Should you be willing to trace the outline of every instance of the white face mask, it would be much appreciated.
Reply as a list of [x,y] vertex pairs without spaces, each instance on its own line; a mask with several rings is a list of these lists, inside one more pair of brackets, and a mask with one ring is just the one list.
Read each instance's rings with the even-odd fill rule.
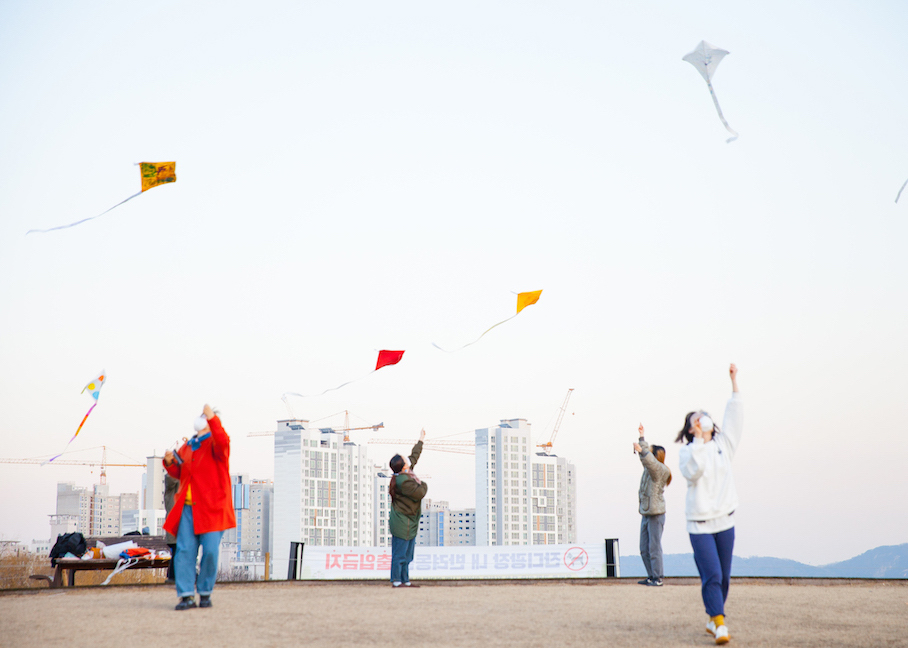
[[706,433],[713,431],[714,427],[713,422],[709,416],[703,413],[698,420],[701,430]]

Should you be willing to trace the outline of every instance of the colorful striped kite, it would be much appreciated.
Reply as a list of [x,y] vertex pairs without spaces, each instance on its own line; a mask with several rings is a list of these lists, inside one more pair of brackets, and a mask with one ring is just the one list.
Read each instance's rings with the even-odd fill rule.
[[69,446],[78,435],[86,421],[88,417],[96,406],[98,402],[100,389],[106,383],[106,372],[103,370],[82,389],[83,394],[87,389],[94,400],[93,404],[83,418],[75,433],[69,441],[64,449],[61,453],[42,463],[41,465],[45,465],[53,461],[61,456],[65,453]]
[[517,294],[517,300],[516,313],[510,317],[502,321],[495,324],[482,333],[477,339],[456,349],[450,350],[444,349],[433,342],[433,346],[444,352],[451,353],[461,350],[476,343],[485,335],[493,329],[515,317],[524,309],[529,306],[537,303],[543,291],[539,290],[536,291],[522,292]]
[[375,369],[361,377],[346,382],[336,387],[327,389],[319,394],[304,395],[299,393],[291,392],[287,392],[282,395],[282,400],[286,403],[288,396],[293,396],[305,398],[323,395],[331,391],[334,391],[368,376],[386,366],[394,365],[400,362],[405,352],[404,350],[379,350]]
[[176,182],[175,161],[169,162],[146,162],[136,163],[140,166],[141,182],[141,191],[129,197],[98,215],[80,220],[76,222],[43,230],[37,229],[29,230],[26,235],[34,232],[39,233],[45,233],[56,230],[69,228],[99,217],[134,198],[146,191],[159,185]]

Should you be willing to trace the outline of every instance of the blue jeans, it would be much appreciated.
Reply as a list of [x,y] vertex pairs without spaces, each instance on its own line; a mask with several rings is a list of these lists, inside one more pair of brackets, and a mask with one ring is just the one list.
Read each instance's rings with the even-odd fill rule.
[[[189,597],[194,596],[196,589],[200,595],[206,596],[211,594],[217,577],[219,548],[223,531],[196,534],[194,530],[192,506],[183,506],[177,536],[177,549],[173,559],[176,589],[179,597]],[[197,576],[196,563],[200,546],[202,550],[202,558]]]
[[707,614],[711,617],[717,615],[724,614],[724,603],[727,598],[730,580],[735,532],[732,528],[715,534],[690,534],[694,557],[701,579],[701,592]]
[[414,556],[415,538],[411,540],[407,540],[392,536],[392,552],[390,581],[395,582],[409,583],[409,565],[412,561]]
[[649,578],[653,580],[662,581],[664,576],[663,567],[663,555],[661,543],[665,519],[665,514],[651,516],[642,516],[640,532],[640,549],[641,557]]

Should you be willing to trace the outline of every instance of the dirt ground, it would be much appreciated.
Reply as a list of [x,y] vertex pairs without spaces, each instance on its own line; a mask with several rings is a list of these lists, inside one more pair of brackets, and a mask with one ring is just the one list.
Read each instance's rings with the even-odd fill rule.
[[[0,593],[0,646],[88,648],[137,645],[280,647],[287,646],[539,646],[682,647],[715,645],[704,629],[706,618],[695,579],[667,579],[663,588],[640,587],[633,578],[590,581],[424,581],[419,589],[391,588],[387,583],[313,582],[222,583],[215,586],[212,608],[175,612],[176,595],[171,585],[135,585],[18,590]],[[776,579],[734,579],[726,610],[733,646],[818,647],[887,645],[908,647],[908,581],[872,581]]]

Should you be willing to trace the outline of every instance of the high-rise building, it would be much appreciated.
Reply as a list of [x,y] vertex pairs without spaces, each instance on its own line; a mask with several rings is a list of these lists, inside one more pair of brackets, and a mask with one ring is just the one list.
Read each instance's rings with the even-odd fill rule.
[[562,544],[576,542],[576,467],[565,458],[541,452],[535,454],[532,459],[532,512],[531,527],[532,533],[531,544]]
[[52,517],[52,526],[56,523],[65,525],[72,532],[80,532],[84,535],[90,535],[92,506],[91,495],[87,488],[75,486],[73,482],[57,483],[56,510],[55,521]]
[[451,509],[443,512],[443,518],[442,525],[444,529],[443,546],[474,546],[476,543],[476,513],[475,509]]
[[532,443],[529,423],[524,419],[503,419],[497,427],[475,430],[476,528],[476,545],[512,545],[529,544],[529,532],[530,518],[528,498]]
[[222,537],[222,550],[233,553],[238,560],[241,556],[244,544],[247,540],[250,517],[250,481],[248,475],[242,474],[233,474],[231,478],[231,489],[232,501],[237,525],[231,529],[227,529]]
[[164,479],[165,473],[162,456],[148,456],[146,460],[146,470],[142,477],[141,492],[138,501],[121,510],[121,529],[123,533],[134,531],[143,531],[147,529],[150,535],[163,535],[163,525],[166,519],[166,511],[164,503]]
[[295,419],[278,421],[274,445],[274,527],[275,577],[282,578],[287,572],[291,542],[304,542],[309,545],[371,546],[374,539],[373,493],[376,477],[373,465],[368,458],[365,447],[344,440],[344,434],[330,429],[307,428],[308,421]]
[[476,482],[475,544],[480,545],[508,545],[570,543],[576,542],[576,468],[567,459],[543,453],[535,453],[530,432],[530,424],[524,419],[501,420],[498,427],[476,429],[476,452],[475,456]]
[[476,518],[475,509],[450,509],[447,501],[434,501],[427,498],[423,500],[422,511],[416,543],[419,546],[471,546],[476,544],[475,523]]
[[391,547],[390,522],[390,503],[389,484],[393,473],[389,468],[373,467],[375,477],[373,488],[373,514],[374,518],[373,529],[373,546],[380,547]]
[[249,512],[249,520],[247,526],[248,532],[244,535],[242,549],[244,551],[256,552],[262,555],[266,553],[273,555],[272,539],[273,535],[273,502],[274,484],[272,480],[260,480],[252,479],[250,483]]
[[71,482],[57,483],[56,515],[51,516],[51,533],[55,535],[64,532],[79,532],[86,536],[117,536],[124,532],[122,525],[122,514],[125,510],[138,508],[138,493],[130,493],[110,496],[107,484],[95,484],[91,491],[83,487],[77,487]]
[[165,508],[164,503],[164,477],[165,473],[164,469],[162,456],[150,456],[146,458],[146,470],[142,480],[142,489],[141,508],[147,510],[160,510]]
[[435,501],[429,498],[424,498],[421,503],[421,508],[422,514],[418,523],[418,530],[416,538],[416,546],[444,546],[444,514],[450,504],[446,501]]

